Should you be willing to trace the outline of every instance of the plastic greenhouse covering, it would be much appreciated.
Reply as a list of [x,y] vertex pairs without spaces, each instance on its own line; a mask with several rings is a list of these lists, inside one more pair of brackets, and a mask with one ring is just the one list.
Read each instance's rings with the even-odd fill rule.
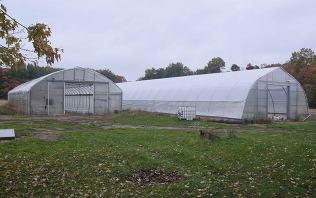
[[73,113],[104,114],[112,112],[119,112],[122,108],[122,91],[116,84],[104,76],[90,69],[86,69],[78,67],[76,68],[58,71],[22,84],[10,91],[8,95],[9,103],[14,106],[20,111],[29,114],[58,114]]
[[283,116],[284,118],[291,119],[297,118],[304,119],[309,115],[308,108],[304,91],[299,83],[289,74],[281,68],[269,68],[265,69],[261,69],[230,72],[179,77],[122,83],[118,84],[123,92],[123,109],[137,109],[146,111],[176,114],[179,107],[196,107],[196,115],[225,119],[265,118],[275,116]]

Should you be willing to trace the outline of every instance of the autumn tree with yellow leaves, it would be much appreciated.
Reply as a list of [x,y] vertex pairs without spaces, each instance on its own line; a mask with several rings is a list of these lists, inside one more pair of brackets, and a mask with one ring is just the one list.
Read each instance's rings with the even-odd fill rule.
[[[48,65],[52,65],[56,61],[60,61],[60,53],[63,52],[63,49],[57,48],[52,47],[49,38],[51,35],[51,29],[45,24],[41,23],[37,23],[28,27],[25,26],[12,17],[7,11],[6,7],[2,4],[0,4],[0,39],[1,37],[0,46],[0,66],[5,65],[10,67],[13,69],[17,68],[26,61],[32,62],[33,64],[37,65],[39,59],[45,59],[45,61]],[[24,48],[24,46],[29,46],[25,43],[30,43],[31,44],[30,48]]]

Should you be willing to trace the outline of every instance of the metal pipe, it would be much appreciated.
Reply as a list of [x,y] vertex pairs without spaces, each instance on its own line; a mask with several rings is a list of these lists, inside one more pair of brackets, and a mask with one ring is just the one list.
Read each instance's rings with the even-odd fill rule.
[[110,100],[109,93],[109,84],[107,84],[107,113],[109,113],[109,98]]
[[48,92],[47,105],[47,113],[49,116],[49,105],[50,107],[49,102],[50,99],[50,95],[49,91],[50,93],[49,86],[49,81],[48,83]]
[[303,119],[303,121],[307,120],[311,115],[310,113],[306,118]]
[[63,94],[64,92],[63,100],[64,106],[63,110],[63,114],[65,114],[66,101],[65,98],[66,100],[65,93],[65,81],[64,83],[64,87]]
[[291,119],[290,118],[290,87],[288,84],[287,89],[287,94],[288,92],[287,97],[287,120]]

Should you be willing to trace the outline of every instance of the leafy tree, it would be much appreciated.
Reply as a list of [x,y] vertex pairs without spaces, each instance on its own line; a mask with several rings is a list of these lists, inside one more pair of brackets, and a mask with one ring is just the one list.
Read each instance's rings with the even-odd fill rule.
[[175,63],[168,64],[170,65],[165,68],[163,68],[155,69],[154,67],[145,70],[145,76],[138,79],[139,80],[145,80],[154,79],[167,78],[171,77],[184,76],[192,75],[195,73],[190,70],[190,69],[179,62]]
[[7,99],[7,93],[12,89],[20,84],[19,81],[12,77],[12,75],[9,69],[4,69],[0,68],[0,98],[5,99]]
[[183,63],[178,62],[177,63],[173,63],[169,64],[169,66],[165,68],[165,72],[164,77],[173,77],[184,76],[193,75],[193,72],[187,67],[182,64]]
[[31,64],[27,64],[27,66],[26,67],[29,72],[29,79],[35,79],[36,77],[36,71],[37,71],[35,66]]
[[[60,53],[64,50],[57,48],[53,48],[50,43],[49,38],[51,35],[51,30],[46,24],[40,23],[27,27],[23,25],[16,20],[7,13],[6,7],[2,4],[0,4],[0,37],[3,41],[0,45],[0,66],[5,65],[9,66],[14,69],[20,66],[23,62],[27,60],[32,62],[37,65],[37,61],[43,57],[48,65],[52,65],[56,61],[60,61]],[[31,42],[33,49],[24,49],[23,47],[25,42]],[[33,56],[27,56],[21,51],[26,52],[33,54]]]
[[295,78],[298,80],[303,87],[307,96],[309,106],[315,108],[316,106],[316,56],[312,50],[308,48],[303,48],[298,52],[294,52],[293,51],[292,56],[288,62],[283,65],[283,68]]
[[111,80],[116,83],[122,82],[126,82],[126,81],[125,77],[121,76],[119,76],[113,73],[111,70],[107,69],[103,69],[101,70],[97,70],[95,71],[105,76]]
[[194,76],[195,75],[207,74],[208,72],[208,67],[206,66],[202,69],[198,69],[194,72]]
[[165,69],[164,68],[160,68],[156,70],[155,73],[155,79],[157,79],[164,78],[165,74]]
[[240,71],[240,67],[236,64],[233,64],[231,67],[231,71]]
[[246,70],[252,70],[256,68],[250,63],[248,63],[246,67]]
[[146,69],[145,72],[145,76],[138,79],[138,80],[142,80],[157,79],[164,78],[165,73],[165,69],[163,68],[156,69],[153,67],[149,69]]
[[0,69],[0,98],[7,98],[7,93],[18,85],[31,80],[48,74],[62,69],[58,68],[46,67],[40,67],[29,64],[26,66],[24,63],[20,65],[15,69],[3,68]]
[[223,71],[221,70],[225,68],[225,63],[223,59],[219,57],[215,57],[217,58],[213,58],[210,62],[209,60],[207,67],[208,67],[208,73],[220,73]]
[[290,65],[291,63],[296,73],[299,73],[302,68],[306,67],[308,68],[316,64],[316,56],[313,51],[309,48],[303,48],[298,52],[293,52],[290,61]]
[[250,62],[249,64],[247,64],[246,70],[259,69],[261,68],[257,65],[253,66]]
[[115,80],[112,82],[118,83],[123,82],[127,82],[126,78],[123,76],[116,75]]
[[107,69],[100,69],[102,70],[97,70],[95,71],[105,76],[114,82],[116,76],[111,70]]
[[316,56],[312,50],[308,48],[303,48],[298,52],[293,52],[289,62],[285,63],[283,67],[283,68],[296,78],[303,85],[307,83],[311,77],[311,75],[314,75],[312,71],[314,71],[313,69],[316,64]]
[[2,91],[4,81],[3,74],[3,70],[4,70],[1,66],[0,69],[0,98],[4,97],[3,96],[3,89]]
[[273,64],[267,64],[263,63],[265,64],[261,64],[261,68],[265,68],[278,67],[282,67],[283,65],[279,63]]

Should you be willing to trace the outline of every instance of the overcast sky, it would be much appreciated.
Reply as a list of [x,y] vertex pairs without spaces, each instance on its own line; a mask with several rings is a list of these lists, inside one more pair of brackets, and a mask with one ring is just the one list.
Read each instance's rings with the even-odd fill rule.
[[6,6],[9,14],[26,26],[39,22],[49,25],[52,30],[52,46],[63,48],[62,60],[54,65],[54,67],[67,68],[78,66],[96,69],[111,69],[115,74],[125,76],[128,81],[133,81],[140,77],[144,76],[145,69],[153,67],[158,68],[167,66],[173,62],[181,62],[192,70],[201,69],[214,57],[221,57],[226,63],[226,67],[228,71],[233,63],[245,68],[248,63],[255,65],[278,63],[283,63],[290,59],[292,52],[298,51],[302,48],[310,48],[316,53],[316,0],[310,0],[92,0],[88,1],[74,0],[2,0],[1,2]]

